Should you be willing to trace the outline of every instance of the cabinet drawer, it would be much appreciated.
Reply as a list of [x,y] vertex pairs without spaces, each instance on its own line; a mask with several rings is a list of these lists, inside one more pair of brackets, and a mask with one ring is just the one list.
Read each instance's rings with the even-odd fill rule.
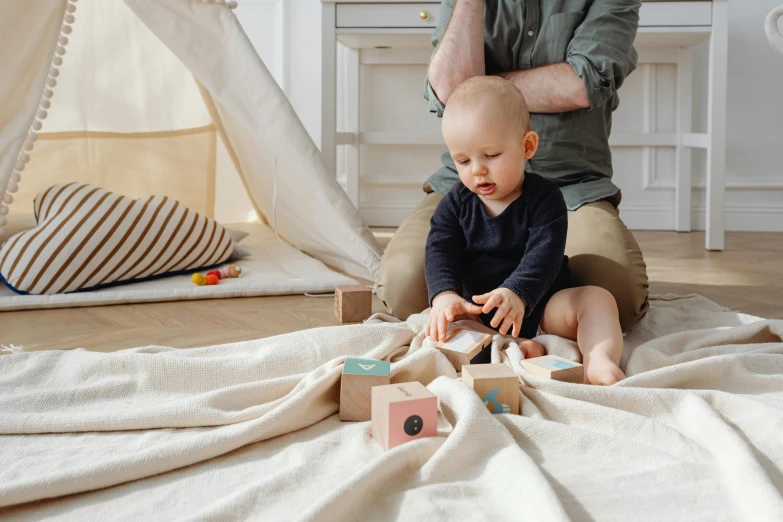
[[[336,28],[433,28],[437,25],[440,3],[436,2],[426,3],[348,3],[336,5]],[[671,0],[672,1],[646,0],[641,5],[639,27],[674,26],[712,26],[712,2],[703,0],[693,1]]]
[[439,11],[440,3],[402,3],[392,4],[374,3],[376,4],[336,4],[336,28],[434,28],[437,24],[437,18]]
[[646,1],[641,4],[639,27],[672,26],[712,26],[712,1]]

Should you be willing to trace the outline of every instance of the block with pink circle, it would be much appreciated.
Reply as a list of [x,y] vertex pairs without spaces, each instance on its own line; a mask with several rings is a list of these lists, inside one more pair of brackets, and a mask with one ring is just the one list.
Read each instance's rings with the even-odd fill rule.
[[376,441],[385,449],[389,449],[409,441],[421,438],[437,436],[437,425],[438,399],[435,395],[419,382],[407,382],[395,384],[376,386],[372,387],[372,434]]

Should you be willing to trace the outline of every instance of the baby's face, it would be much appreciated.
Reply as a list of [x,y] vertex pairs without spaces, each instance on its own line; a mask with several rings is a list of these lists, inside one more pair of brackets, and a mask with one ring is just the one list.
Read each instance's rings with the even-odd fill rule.
[[473,107],[462,107],[454,114],[444,114],[442,129],[444,139],[457,168],[461,180],[464,185],[482,198],[497,201],[512,200],[521,193],[526,158],[525,145],[525,135],[498,108],[494,108],[487,104],[480,104]]

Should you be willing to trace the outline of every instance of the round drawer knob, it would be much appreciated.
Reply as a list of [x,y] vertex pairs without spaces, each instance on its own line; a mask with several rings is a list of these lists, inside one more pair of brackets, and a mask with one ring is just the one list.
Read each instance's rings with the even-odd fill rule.
[[426,10],[421,10],[419,14],[421,20],[425,21],[429,19],[430,17],[430,13]]

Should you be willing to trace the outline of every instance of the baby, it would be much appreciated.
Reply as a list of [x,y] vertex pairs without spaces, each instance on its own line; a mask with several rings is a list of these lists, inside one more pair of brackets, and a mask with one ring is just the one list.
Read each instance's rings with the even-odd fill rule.
[[504,334],[523,339],[519,344],[527,358],[546,354],[543,346],[529,339],[543,332],[576,341],[582,354],[586,383],[609,385],[625,378],[619,364],[624,346],[616,302],[608,291],[594,286],[572,287],[568,257],[564,255],[568,220],[567,209],[561,192],[555,183],[533,173],[525,173],[525,161],[533,157],[538,147],[538,135],[531,130],[530,117],[523,95],[515,86],[502,78],[479,76],[465,81],[450,95],[442,122],[442,134],[457,168],[461,183],[456,183],[438,205],[431,220],[431,228],[426,244],[425,273],[431,310],[424,334],[435,340],[444,340],[448,322],[464,319],[478,320]]

